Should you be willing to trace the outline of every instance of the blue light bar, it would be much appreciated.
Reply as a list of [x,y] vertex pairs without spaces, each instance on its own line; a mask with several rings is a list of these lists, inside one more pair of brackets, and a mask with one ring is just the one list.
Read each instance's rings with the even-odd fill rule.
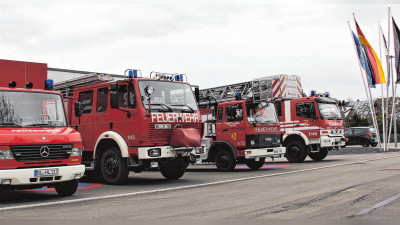
[[180,81],[185,81],[183,79],[183,75],[181,75],[183,74],[179,75],[180,79]]
[[45,82],[45,90],[53,90],[54,86],[54,81],[51,79],[46,79]]
[[180,75],[175,75],[175,81],[182,81],[180,79]]
[[138,78],[138,71],[137,70],[133,70],[133,72],[134,78]]

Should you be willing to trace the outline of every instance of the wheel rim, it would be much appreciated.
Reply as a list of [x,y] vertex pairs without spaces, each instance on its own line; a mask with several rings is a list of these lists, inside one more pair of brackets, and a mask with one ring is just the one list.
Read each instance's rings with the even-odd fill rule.
[[112,156],[110,156],[105,160],[104,167],[105,174],[110,177],[115,177],[117,175],[118,171],[118,162],[116,158]]
[[223,167],[224,168],[228,167],[230,162],[230,160],[228,156],[226,155],[221,155],[219,158],[219,165]]
[[289,153],[290,157],[294,159],[295,159],[299,158],[301,151],[299,147],[295,146],[294,146],[290,148]]

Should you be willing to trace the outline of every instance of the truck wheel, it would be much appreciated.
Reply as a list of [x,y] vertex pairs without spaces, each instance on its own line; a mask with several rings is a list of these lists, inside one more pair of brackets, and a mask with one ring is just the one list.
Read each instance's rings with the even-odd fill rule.
[[76,191],[78,187],[78,180],[72,180],[70,181],[59,183],[55,185],[55,189],[59,196],[72,196]]
[[290,142],[286,147],[286,152],[285,156],[289,162],[296,163],[300,163],[304,161],[307,156],[307,152],[306,147],[302,142],[298,141],[292,141],[294,142]]
[[171,180],[175,180],[180,178],[185,174],[187,166],[187,163],[180,159],[173,159],[169,164],[162,166],[160,166],[160,171],[161,173],[166,179]]
[[218,151],[215,157],[215,162],[217,167],[219,171],[226,172],[233,171],[236,165],[236,160],[235,160],[233,155],[227,150],[223,150],[225,149]]
[[110,147],[112,148],[107,149],[101,157],[101,165],[100,163],[101,174],[104,180],[107,184],[115,184],[117,185],[125,183],[127,180],[129,172],[126,160],[123,159],[118,149],[114,147]]
[[308,154],[310,158],[314,160],[315,161],[320,161],[324,159],[328,154],[328,150],[326,149],[320,149],[320,151],[319,152],[311,153]]
[[372,147],[375,147],[379,144],[373,143],[375,144],[371,144]]
[[252,170],[257,170],[261,168],[264,164],[265,162],[265,158],[260,158],[260,160],[259,161],[255,161],[255,159],[252,159],[246,160],[246,165]]

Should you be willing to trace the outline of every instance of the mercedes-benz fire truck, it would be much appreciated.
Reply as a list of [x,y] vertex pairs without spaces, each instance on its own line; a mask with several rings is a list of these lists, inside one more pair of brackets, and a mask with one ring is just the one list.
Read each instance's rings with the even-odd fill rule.
[[[192,151],[201,153],[203,149],[201,145],[201,136],[203,132],[203,126],[196,100],[191,87],[186,81],[186,75],[152,72],[149,78],[142,77],[140,70],[129,69],[124,72],[130,76],[121,80],[115,80],[107,75],[91,74],[70,80],[64,81],[56,84],[56,89],[61,91],[65,97],[70,97],[67,102],[69,121],[82,135],[84,148],[83,155],[83,162],[88,170],[98,171],[106,182],[110,184],[122,184],[127,180],[129,171],[140,172],[149,168],[158,168],[164,177],[168,179],[178,179],[183,176],[190,161]],[[78,107],[82,109],[80,117],[75,116],[75,111]]]
[[[217,168],[221,171],[233,171],[237,163],[245,163],[251,170],[257,170],[263,166],[267,157],[273,158],[277,157],[281,157],[285,155],[285,147],[282,147],[282,136],[274,104],[267,101],[261,101],[256,92],[254,86],[247,83],[243,83],[235,85],[225,86],[207,89],[200,91],[200,105],[202,116],[207,128],[204,135],[203,145],[207,147],[204,154],[196,154],[196,163],[211,162],[215,162]],[[242,96],[248,97],[242,100]]]
[[[264,132],[273,130],[282,134],[282,143],[286,150],[285,157],[291,162],[303,162],[307,156],[316,161],[323,160],[327,155],[329,150],[335,149],[339,149],[345,145],[344,130],[344,126],[337,103],[334,99],[330,98],[328,94],[318,94],[314,93],[309,97],[303,97],[301,86],[300,77],[293,75],[278,75],[264,77],[251,81],[214,88],[202,90],[200,91],[201,99],[209,99],[210,97],[219,100],[223,99],[230,95],[247,96],[257,102],[261,102],[265,105],[274,104],[278,118],[278,124],[276,124],[270,119],[268,124],[265,125],[260,134]],[[246,147],[251,145],[252,136],[246,136]],[[236,102],[228,98],[228,104]],[[247,120],[252,122],[252,119]]]
[[[41,81],[43,82],[30,82],[26,83],[26,88],[16,88],[16,81],[11,81],[8,87],[0,87],[0,189],[23,189],[36,188],[45,186],[50,187],[54,187],[58,194],[62,196],[74,195],[78,187],[78,180],[84,175],[85,167],[81,165],[82,143],[80,134],[75,130],[68,126],[62,96],[59,92],[52,91],[52,80]],[[32,89],[33,85],[39,86],[45,82],[46,90],[40,89]]]

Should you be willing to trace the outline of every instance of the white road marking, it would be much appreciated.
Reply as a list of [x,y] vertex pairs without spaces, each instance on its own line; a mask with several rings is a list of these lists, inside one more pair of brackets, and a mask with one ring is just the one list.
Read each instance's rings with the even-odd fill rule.
[[380,202],[373,206],[369,208],[365,209],[361,211],[354,215],[357,216],[364,215],[374,210],[389,204],[396,200],[400,198],[400,193],[387,199],[381,202]]
[[3,211],[19,209],[24,209],[38,207],[66,204],[76,203],[89,201],[96,200],[102,200],[107,199],[124,197],[142,195],[147,194],[151,194],[163,192],[180,190],[187,189],[216,185],[249,180],[271,177],[279,176],[297,173],[318,170],[330,168],[350,165],[380,160],[393,158],[400,157],[400,155],[393,155],[395,156],[390,156],[379,158],[370,159],[339,164],[325,166],[286,172],[270,174],[248,177],[218,181],[199,184],[168,188],[159,189],[144,191],[126,193],[120,194],[108,195],[104,196],[90,197],[78,199],[67,200],[54,202],[39,203],[26,205],[13,206],[0,208],[0,212]]

